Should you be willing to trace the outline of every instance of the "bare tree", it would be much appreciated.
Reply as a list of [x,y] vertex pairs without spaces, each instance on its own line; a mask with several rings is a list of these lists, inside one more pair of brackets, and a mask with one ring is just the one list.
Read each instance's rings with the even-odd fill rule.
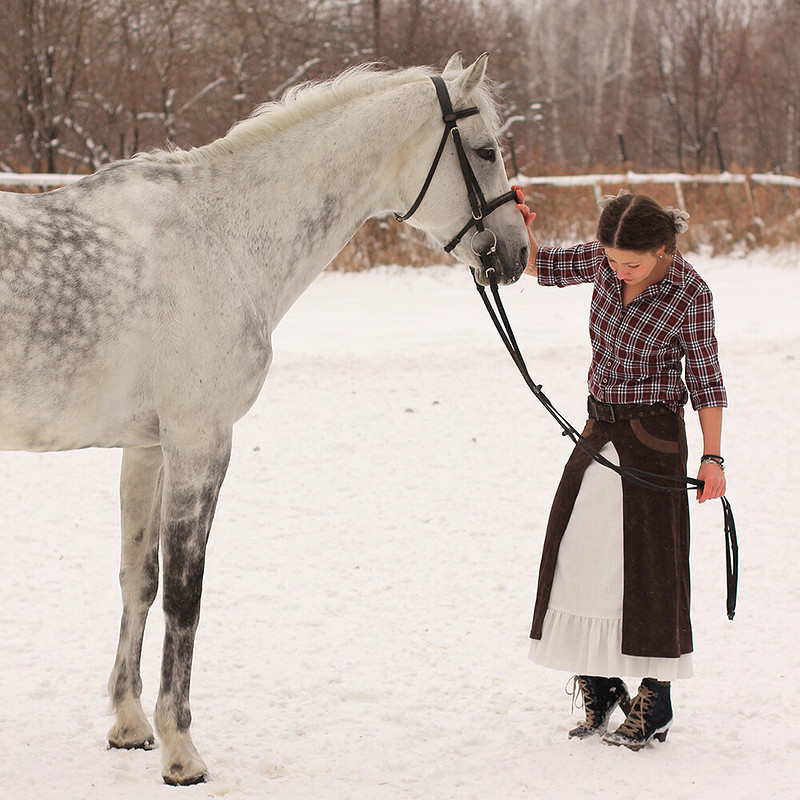
[[4,0],[0,42],[0,167],[40,171],[92,169],[112,159],[170,142],[186,147],[210,141],[263,101],[277,98],[292,82],[332,75],[354,63],[378,59],[394,67],[423,62],[440,66],[457,49],[470,59],[487,49],[492,55],[492,70],[511,120],[521,165],[541,172],[617,165],[617,131],[623,131],[638,169],[700,169],[710,165],[711,129],[719,128],[733,162],[761,168],[798,169],[800,161],[800,0],[482,0]]
[[566,40],[569,33],[564,27],[563,8],[546,0],[535,0],[532,9],[533,17],[529,37],[529,49],[531,60],[532,77],[535,76],[536,90],[532,93],[541,95],[541,105],[548,109],[547,122],[547,135],[552,147],[552,158],[559,165],[565,164],[567,159],[562,127],[562,107],[570,92],[568,86],[568,74],[564,68],[564,55]]
[[[756,123],[753,135],[769,146],[773,153],[772,168],[786,170],[800,170],[800,0],[777,0],[770,9],[770,18],[774,22],[763,34],[757,56],[753,61],[748,88],[755,84],[765,87],[771,87],[771,91],[749,92],[743,100]],[[751,80],[754,72],[756,76],[756,81]]]
[[55,171],[61,137],[65,130],[64,122],[84,74],[84,35],[87,20],[95,10],[96,0],[8,0],[3,23],[3,45],[0,49],[0,69],[2,80],[15,89],[14,116],[18,127],[15,145],[22,155],[21,159],[33,171]]
[[634,80],[633,69],[634,46],[637,26],[637,17],[640,0],[626,0],[626,11],[623,35],[622,55],[619,68],[619,84],[617,108],[617,127],[619,131],[625,132],[628,123],[629,107],[631,101],[630,88]]
[[746,3],[742,0],[660,0],[649,5],[655,29],[659,31],[657,42],[657,68],[664,97],[674,128],[676,154],[680,168],[684,170],[684,151],[693,153],[695,169],[701,169],[706,163],[711,132],[718,124],[720,112],[728,101],[745,64],[749,50],[750,20]]

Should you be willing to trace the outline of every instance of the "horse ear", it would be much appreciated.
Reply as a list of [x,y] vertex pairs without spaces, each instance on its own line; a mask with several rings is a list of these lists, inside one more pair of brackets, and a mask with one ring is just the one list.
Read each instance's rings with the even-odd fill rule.
[[454,94],[457,102],[465,100],[483,80],[486,72],[489,54],[485,52],[480,56],[476,60],[471,66],[466,69],[455,79],[454,86]]
[[443,70],[442,74],[444,78],[454,77],[454,73],[460,72],[463,69],[462,56],[461,50],[451,56]]

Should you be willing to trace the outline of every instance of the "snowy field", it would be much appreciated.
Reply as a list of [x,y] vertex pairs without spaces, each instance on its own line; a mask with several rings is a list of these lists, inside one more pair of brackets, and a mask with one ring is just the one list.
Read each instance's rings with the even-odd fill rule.
[[[798,789],[797,682],[800,665],[800,536],[796,495],[800,473],[794,403],[800,395],[800,253],[693,260],[714,289],[722,362],[731,403],[725,419],[724,449],[741,553],[739,607],[734,623],[726,618],[721,504],[692,502],[695,677],[672,688],[676,717],[667,741],[638,752],[567,740],[567,730],[581,718],[563,691],[569,675],[539,668],[527,660],[528,633],[544,523],[570,444],[526,389],[491,326],[465,268],[380,269],[364,274],[324,274],[299,301],[276,331],[274,366],[261,397],[235,430],[234,453],[212,531],[192,688],[193,736],[212,773],[206,785],[177,789],[161,784],[159,751],[107,751],[107,678],[113,664],[121,605],[118,586],[118,450],[50,454],[0,453],[2,555],[0,581],[0,798],[128,800],[223,798],[227,800],[446,800],[727,798],[796,797]],[[588,288],[543,289],[526,277],[502,293],[532,373],[559,408],[579,427],[584,420]],[[144,644],[144,707],[155,707],[163,617],[154,607]],[[699,459],[699,424],[689,413],[691,464]]]

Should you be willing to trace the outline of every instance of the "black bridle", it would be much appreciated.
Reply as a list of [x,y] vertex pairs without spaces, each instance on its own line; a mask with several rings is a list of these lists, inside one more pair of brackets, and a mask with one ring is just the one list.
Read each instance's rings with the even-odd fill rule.
[[[607,459],[582,436],[555,407],[529,373],[501,300],[493,269],[489,268],[487,274],[497,312],[493,307],[484,287],[475,281],[476,287],[493,322],[504,344],[527,385],[538,400],[562,428],[562,434],[570,439],[597,462],[629,481],[644,488],[662,492],[683,492],[693,488],[702,490],[704,482],[688,476],[676,476],[662,475],[616,464]],[[726,607],[728,618],[732,620],[735,614],[738,580],[738,542],[732,508],[726,497],[722,495],[726,558]]]
[[450,253],[461,241],[464,236],[474,227],[477,231],[472,240],[472,250],[481,257],[494,253],[496,245],[496,237],[492,231],[487,232],[491,236],[483,237],[476,242],[476,235],[485,230],[484,221],[485,217],[504,204],[515,199],[515,193],[511,190],[487,202],[466,154],[457,124],[459,120],[479,113],[479,109],[475,106],[454,112],[445,81],[439,76],[432,76],[431,79],[435,87],[445,127],[437,152],[419,194],[409,210],[403,215],[395,214],[395,218],[401,222],[407,220],[417,211],[429,188],[448,141],[451,136],[455,145],[472,212],[472,218],[444,247],[445,252]]

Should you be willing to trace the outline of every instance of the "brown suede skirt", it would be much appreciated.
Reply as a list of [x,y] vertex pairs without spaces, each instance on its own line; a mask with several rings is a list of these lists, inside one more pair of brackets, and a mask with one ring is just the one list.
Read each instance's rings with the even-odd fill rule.
[[[689,515],[687,491],[663,492],[641,487],[622,478],[623,560],[622,654],[655,658],[677,658],[693,650],[690,616]],[[609,441],[615,446],[621,464],[663,475],[686,475],[687,451],[684,420],[677,414],[669,412],[658,416],[607,423],[589,419],[583,433],[590,445],[598,451]],[[567,463],[552,506],[544,542],[531,635],[531,639],[541,639],[560,546],[586,469],[592,458],[580,446],[576,446]]]

